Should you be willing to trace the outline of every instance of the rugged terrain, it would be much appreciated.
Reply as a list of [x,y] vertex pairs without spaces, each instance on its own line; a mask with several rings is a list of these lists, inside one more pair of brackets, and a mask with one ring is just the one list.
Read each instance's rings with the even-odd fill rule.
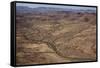
[[80,12],[78,12],[60,11],[43,12],[38,12],[34,11],[30,13],[17,13],[16,16],[17,16],[16,19],[16,61],[17,65],[34,64],[39,64],[56,63],[72,62],[89,61],[95,61],[96,59],[96,13]]

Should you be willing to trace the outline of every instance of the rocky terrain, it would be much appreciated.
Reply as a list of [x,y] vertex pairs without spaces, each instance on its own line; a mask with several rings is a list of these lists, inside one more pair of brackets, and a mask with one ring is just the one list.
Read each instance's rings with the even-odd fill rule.
[[45,13],[33,11],[34,12],[28,13],[17,13],[16,16],[16,61],[17,65],[37,64],[41,64],[56,63],[72,62],[89,61],[95,61],[96,59],[96,13],[81,12],[77,12],[61,11],[57,11],[45,12]]

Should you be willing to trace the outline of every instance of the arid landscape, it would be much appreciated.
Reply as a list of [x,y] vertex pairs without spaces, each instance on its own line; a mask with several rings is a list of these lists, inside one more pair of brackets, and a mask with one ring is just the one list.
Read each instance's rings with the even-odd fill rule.
[[[58,63],[72,62],[89,61],[95,61],[96,59],[96,12],[95,12],[91,10],[85,10],[76,11],[69,10],[71,11],[65,11],[59,8],[52,8],[42,7],[34,8],[34,10],[27,7],[26,6],[27,10],[26,11],[25,7],[18,6],[16,14],[16,64],[19,65],[38,64]],[[30,11],[31,9],[31,13]],[[60,11],[57,11],[58,10]]]

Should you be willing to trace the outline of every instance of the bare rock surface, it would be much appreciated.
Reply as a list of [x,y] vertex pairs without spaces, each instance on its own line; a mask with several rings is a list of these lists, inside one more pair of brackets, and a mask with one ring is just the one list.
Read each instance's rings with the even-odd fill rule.
[[25,13],[21,14],[17,14],[16,21],[17,19],[16,26],[16,61],[17,65],[34,64],[40,64],[57,63],[70,62],[91,61],[95,61],[96,59],[96,14],[94,13],[77,13],[69,12],[71,13],[59,12],[59,15],[56,11],[53,13],[49,13],[49,12],[44,14],[36,12],[38,13],[36,15],[35,13],[29,14]]

